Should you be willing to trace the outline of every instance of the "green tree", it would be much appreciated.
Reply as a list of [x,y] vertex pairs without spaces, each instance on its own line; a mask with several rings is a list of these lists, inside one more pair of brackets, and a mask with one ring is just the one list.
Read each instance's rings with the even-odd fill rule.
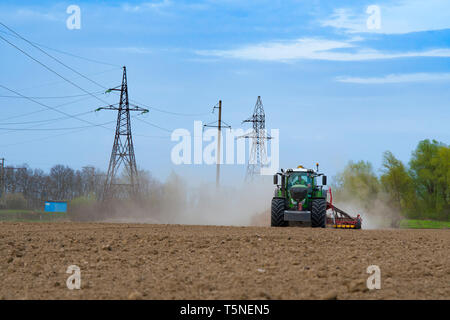
[[372,206],[375,199],[377,199],[380,189],[380,185],[378,179],[373,170],[373,168],[370,162],[361,161],[355,162],[350,161],[345,168],[343,172],[337,175],[335,187],[336,191],[336,198],[344,201],[349,200],[357,200],[364,204],[364,206],[368,208]]
[[382,170],[383,173],[380,178],[382,190],[388,194],[390,205],[397,209],[402,213],[414,218],[415,199],[414,194],[414,183],[404,164],[393,155],[389,150],[383,153]]
[[420,141],[416,149],[413,153],[410,163],[410,171],[415,183],[416,191],[415,189],[418,202],[417,209],[420,210],[420,216],[424,218],[441,219],[448,220],[449,204],[449,181],[448,179],[450,167],[449,146],[435,140],[431,141],[427,140]]
[[439,147],[438,156],[433,160],[435,161],[436,171],[437,198],[436,206],[438,218],[440,220],[450,220],[450,147],[446,146]]

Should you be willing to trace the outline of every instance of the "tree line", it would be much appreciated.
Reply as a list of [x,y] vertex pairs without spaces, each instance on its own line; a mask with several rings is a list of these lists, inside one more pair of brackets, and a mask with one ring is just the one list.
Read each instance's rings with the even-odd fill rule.
[[[342,172],[336,176],[332,187],[334,198],[342,202],[355,202],[368,212],[384,210],[394,220],[404,217],[418,219],[450,220],[450,146],[434,140],[424,140],[419,142],[407,165],[398,159],[389,151],[384,152],[382,166],[377,174],[369,161],[349,162]],[[21,170],[4,169],[4,191],[0,199],[0,209],[42,209],[44,200],[56,200],[99,199],[103,191],[106,174],[100,170],[92,167],[85,167],[79,171],[63,165],[56,165],[47,173],[40,169],[31,169],[25,164]],[[177,175],[173,174],[163,183],[153,179],[149,172],[139,170],[140,192],[149,207],[158,212],[165,202],[181,201],[186,196],[186,192],[177,192],[178,196],[173,196],[175,188],[184,184]]]
[[52,167],[48,173],[40,169],[32,169],[26,164],[20,168],[14,169],[8,167],[4,168],[3,177],[2,195],[0,199],[0,207],[8,209],[42,209],[44,200],[71,200],[78,197],[99,197],[103,189],[105,177],[105,173],[92,167],[85,167],[80,170],[75,170],[67,166],[61,165],[56,165]]
[[393,153],[389,151],[384,152],[382,156],[382,166],[378,174],[375,173],[372,164],[367,161],[349,162],[343,171],[336,176],[334,186],[338,199],[357,201],[368,210],[372,210],[377,207],[388,207],[394,220],[401,217],[405,217],[413,219],[430,219],[446,221],[450,221],[450,147],[442,142],[427,139],[419,142],[416,148],[412,153],[410,160],[407,165],[395,157]]
[[[93,205],[100,199],[103,193],[106,179],[106,173],[99,169],[89,166],[84,167],[80,170],[76,170],[64,165],[59,164],[52,167],[48,173],[40,169],[32,169],[26,163],[20,168],[11,168],[5,167],[2,175],[0,167],[0,177],[4,177],[0,182],[0,209],[15,209],[42,210],[44,206],[44,202],[48,200],[53,201],[66,201],[70,202],[69,207],[76,207],[80,205]],[[142,170],[138,170],[139,182],[139,198],[143,200],[149,207],[154,207],[159,205],[159,199],[162,199],[161,194],[163,189],[172,185],[179,178],[174,174],[170,175],[164,184],[153,178],[149,171]],[[129,177],[125,168],[121,174],[117,177],[115,182],[121,184],[125,184],[129,183]]]

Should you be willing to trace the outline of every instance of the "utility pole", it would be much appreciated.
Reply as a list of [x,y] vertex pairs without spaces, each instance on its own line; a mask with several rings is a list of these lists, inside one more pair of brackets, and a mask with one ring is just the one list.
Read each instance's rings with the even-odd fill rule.
[[216,173],[216,187],[218,187],[220,183],[220,169],[221,149],[221,127],[222,125],[221,120],[222,106],[222,102],[220,99],[219,103],[219,107],[218,124],[218,147],[217,154]]
[[[126,197],[126,194],[132,198],[136,198],[139,190],[139,185],[138,174],[135,157],[131,128],[130,111],[136,111],[145,113],[149,110],[134,105],[130,108],[128,93],[126,68],[124,65],[122,83],[120,90],[118,87],[107,90],[107,92],[116,91],[120,91],[120,98],[119,107],[112,106],[98,108],[96,111],[103,110],[111,110],[118,111],[116,130],[114,142],[112,150],[102,198],[103,202],[116,198]],[[124,164],[129,176],[129,183],[117,183],[117,175],[122,164]],[[118,189],[128,189],[128,192],[122,193]]]
[[[216,127],[218,128],[217,149],[216,172],[216,187],[218,188],[220,185],[220,175],[221,153],[221,133],[222,127],[225,127],[231,129],[231,126],[222,121],[222,102],[220,99],[217,107],[217,105],[213,107],[213,114],[215,109],[219,110],[218,114],[218,118],[217,125],[208,124],[203,126],[206,127]],[[225,125],[222,124],[225,123]]]
[[0,158],[0,171],[1,169],[0,176],[0,196],[1,198],[6,191],[5,178],[5,170],[4,172],[5,167],[4,166],[5,160],[4,158]]
[[260,171],[263,166],[267,165],[267,156],[265,140],[273,139],[266,133],[265,124],[265,115],[263,106],[262,101],[260,96],[258,96],[255,106],[253,115],[249,118],[243,121],[242,123],[252,123],[253,127],[253,132],[249,135],[245,135],[238,138],[247,138],[252,139],[252,144],[251,151],[247,168],[245,179],[247,181],[252,181],[254,177],[260,174]]

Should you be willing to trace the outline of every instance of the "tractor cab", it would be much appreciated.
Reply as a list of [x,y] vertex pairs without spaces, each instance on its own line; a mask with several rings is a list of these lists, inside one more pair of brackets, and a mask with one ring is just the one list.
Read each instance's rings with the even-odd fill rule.
[[308,172],[308,170],[304,169],[298,170],[298,169],[291,172],[287,177],[287,181],[286,192],[290,195],[290,199],[291,203],[288,205],[291,207],[297,206],[301,210],[302,210],[308,196],[312,191],[314,179],[312,173]]
[[306,171],[295,171],[297,172],[292,172],[288,177],[287,185],[289,189],[296,185],[300,185],[306,187],[306,188],[310,188],[312,187],[313,179],[311,174]]

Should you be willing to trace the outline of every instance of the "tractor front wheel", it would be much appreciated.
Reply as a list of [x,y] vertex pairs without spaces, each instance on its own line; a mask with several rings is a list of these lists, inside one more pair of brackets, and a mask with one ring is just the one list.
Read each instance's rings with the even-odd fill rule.
[[326,227],[326,208],[327,204],[325,199],[316,199],[312,201],[311,220],[311,227],[315,228],[319,227],[324,228]]
[[271,210],[271,226],[274,227],[282,227],[287,226],[287,222],[285,221],[284,220],[285,200],[286,199],[280,198],[274,198],[272,199]]

